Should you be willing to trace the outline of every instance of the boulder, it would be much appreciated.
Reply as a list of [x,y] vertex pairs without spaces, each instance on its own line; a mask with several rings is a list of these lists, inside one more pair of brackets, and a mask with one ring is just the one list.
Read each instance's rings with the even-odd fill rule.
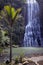
[[18,63],[18,65],[24,65],[22,63]]
[[30,62],[27,61],[23,62],[23,65],[29,65],[29,63]]

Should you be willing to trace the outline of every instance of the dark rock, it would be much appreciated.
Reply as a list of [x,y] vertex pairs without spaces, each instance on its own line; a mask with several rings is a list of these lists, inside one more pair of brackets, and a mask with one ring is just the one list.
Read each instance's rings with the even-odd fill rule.
[[8,60],[6,60],[6,64],[9,64],[11,62]]

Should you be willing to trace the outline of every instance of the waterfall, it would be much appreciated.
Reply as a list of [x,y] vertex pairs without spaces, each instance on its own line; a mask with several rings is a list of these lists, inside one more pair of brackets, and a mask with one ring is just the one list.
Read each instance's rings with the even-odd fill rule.
[[28,46],[32,47],[30,46],[36,46],[36,47],[41,45],[41,40],[40,27],[40,23],[39,14],[40,10],[39,9],[39,5],[36,0],[27,0],[27,2],[26,2],[28,6],[28,13],[27,18],[28,16],[28,22],[25,29],[24,40],[24,44],[23,42],[25,48],[26,47],[30,47]]

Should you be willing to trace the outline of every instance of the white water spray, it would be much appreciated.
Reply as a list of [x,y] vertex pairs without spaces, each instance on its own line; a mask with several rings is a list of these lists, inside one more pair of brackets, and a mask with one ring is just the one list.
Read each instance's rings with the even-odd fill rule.
[[41,39],[40,30],[40,26],[39,13],[39,5],[36,0],[27,0],[27,2],[26,2],[28,6],[28,22],[25,29],[24,40],[24,47],[34,46],[38,47],[37,46],[41,45]]

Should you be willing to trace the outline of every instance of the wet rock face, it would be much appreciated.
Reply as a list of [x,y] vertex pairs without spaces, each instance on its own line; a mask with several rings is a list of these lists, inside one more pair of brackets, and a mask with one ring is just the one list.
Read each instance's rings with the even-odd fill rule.
[[41,35],[43,39],[43,0],[37,0],[38,4],[39,2],[40,10],[40,19],[41,31]]

